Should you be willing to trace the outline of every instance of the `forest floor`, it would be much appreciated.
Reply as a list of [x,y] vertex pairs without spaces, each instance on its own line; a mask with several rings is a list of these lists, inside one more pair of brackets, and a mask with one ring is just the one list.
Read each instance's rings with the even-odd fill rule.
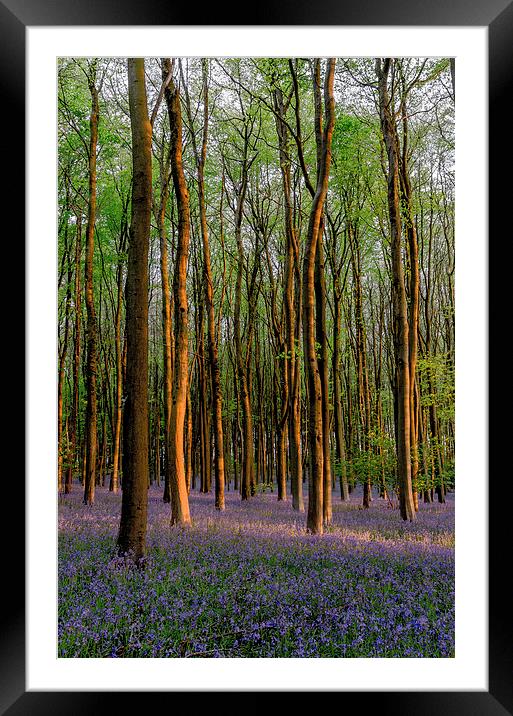
[[276,493],[261,493],[243,503],[235,492],[226,492],[226,511],[215,513],[212,494],[190,493],[192,528],[170,528],[170,506],[162,502],[162,488],[150,487],[146,569],[132,571],[114,557],[122,495],[113,495],[105,488],[97,488],[95,505],[84,507],[79,486],[69,495],[59,497],[59,606],[58,647],[59,657],[453,657],[454,649],[454,495],[449,493],[446,504],[421,504],[415,523],[404,523],[388,502],[375,496],[368,510],[362,509],[360,491],[353,492],[346,504],[333,492],[333,525],[324,536],[306,535],[306,515],[294,512],[290,502],[277,502]]

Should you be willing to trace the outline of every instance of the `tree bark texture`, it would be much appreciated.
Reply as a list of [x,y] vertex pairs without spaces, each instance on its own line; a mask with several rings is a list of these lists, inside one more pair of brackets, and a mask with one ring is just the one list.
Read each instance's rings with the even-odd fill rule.
[[324,454],[323,431],[322,385],[316,349],[315,310],[315,261],[324,204],[326,198],[331,158],[331,144],[334,126],[334,103],[333,90],[335,59],[331,58],[327,63],[324,88],[324,98],[326,121],[322,136],[322,148],[318,165],[317,185],[313,199],[309,221],[303,265],[303,337],[305,366],[308,394],[308,426],[309,476],[309,492],[307,522],[307,530],[315,534],[323,534],[323,494]]
[[[189,195],[182,163],[182,122],[179,91],[171,79],[165,90],[165,94],[171,133],[171,168],[178,212],[178,232],[173,283],[175,322],[175,361],[173,381],[173,392],[171,414],[169,455],[170,465],[171,513],[171,524],[190,524],[191,520],[188,499],[185,470],[184,439],[184,430],[188,383],[188,307],[186,287],[186,276],[190,236],[190,222]],[[167,57],[162,63],[167,76],[171,71],[171,61]]]
[[381,127],[386,148],[388,161],[388,203],[391,238],[392,268],[392,296],[393,302],[395,357],[396,361],[395,396],[397,409],[396,432],[397,460],[397,470],[400,510],[402,519],[411,521],[416,517],[412,491],[410,443],[411,409],[410,400],[409,331],[408,313],[404,272],[402,258],[399,162],[399,144],[393,112],[392,101],[388,89],[388,78],[393,59],[385,58],[382,63],[380,59],[376,59],[376,71],[378,79]]
[[89,148],[89,170],[88,213],[86,233],[85,290],[85,299],[87,315],[86,343],[87,355],[86,380],[87,387],[85,468],[84,503],[90,505],[94,503],[96,476],[97,442],[97,397],[96,393],[97,377],[97,334],[93,287],[94,236],[96,217],[96,186],[97,182],[96,171],[96,161],[98,137],[99,107],[98,91],[96,85],[96,66],[93,61],[89,78],[89,88],[91,95],[90,133]]
[[144,558],[146,538],[149,473],[148,434],[148,260],[152,194],[151,153],[152,130],[148,117],[146,92],[144,59],[128,58],[129,100],[131,123],[133,166],[132,200],[126,288],[126,356],[125,399],[123,419],[123,484],[121,517],[118,541],[118,550],[121,555],[127,554],[138,563]]

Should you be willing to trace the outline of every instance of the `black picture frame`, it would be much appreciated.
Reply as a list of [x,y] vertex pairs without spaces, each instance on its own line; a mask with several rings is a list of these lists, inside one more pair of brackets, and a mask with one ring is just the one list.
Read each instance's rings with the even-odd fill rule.
[[[336,0],[261,2],[252,6],[245,16],[215,2],[200,9],[197,3],[176,5],[168,0],[125,1],[105,0],[99,3],[76,0],[0,0],[0,69],[3,100],[2,127],[4,170],[0,175],[6,185],[2,194],[9,214],[15,217],[15,231],[3,232],[4,240],[21,252],[24,263],[25,153],[21,129],[25,110],[25,31],[28,26],[104,25],[196,25],[200,16],[202,25],[244,25],[481,26],[489,29],[489,261],[496,255],[502,239],[512,234],[501,223],[505,208],[511,204],[511,184],[502,180],[501,166],[511,165],[513,140],[508,111],[513,88],[513,0],[414,0],[388,0],[387,4],[372,0]],[[513,713],[513,668],[511,630],[511,594],[504,576],[512,543],[508,500],[494,498],[494,481],[500,479],[499,459],[504,445],[504,429],[497,424],[489,436],[489,688],[488,692],[440,691],[345,692],[339,705],[342,709],[371,708],[382,714],[426,714],[502,716]],[[5,503],[13,519],[11,539],[3,541],[3,594],[8,604],[2,609],[0,639],[0,713],[10,716],[49,714],[56,715],[110,713],[120,706],[119,699],[128,695],[135,707],[144,703],[144,709],[156,706],[156,697],[164,708],[177,707],[172,694],[160,692],[124,692],[25,691],[25,544],[24,537],[25,511],[23,478],[12,479],[12,474],[4,484]],[[496,316],[501,304],[499,292],[508,283],[495,261],[496,276],[489,286],[489,317]],[[500,394],[499,371],[489,370],[489,415],[495,414],[494,396]],[[21,324],[18,312],[9,311],[13,329]],[[19,457],[24,451],[22,446],[16,461],[19,475]]]

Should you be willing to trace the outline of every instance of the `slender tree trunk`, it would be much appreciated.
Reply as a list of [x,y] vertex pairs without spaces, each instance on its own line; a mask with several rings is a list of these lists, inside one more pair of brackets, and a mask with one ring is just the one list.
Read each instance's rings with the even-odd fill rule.
[[191,489],[193,468],[192,461],[193,426],[192,411],[190,395],[190,390],[188,390],[187,395],[186,418],[187,418],[186,439],[186,481],[187,493],[189,494]]
[[[280,357],[275,363],[273,379],[274,387],[274,395],[277,397],[281,393],[281,414],[278,416],[278,400],[275,401],[276,443],[277,481],[278,501],[285,501],[287,498],[286,491],[287,469],[287,414],[288,392],[288,375],[286,361],[284,357]],[[280,353],[284,353],[285,347],[282,343]]]
[[418,348],[420,280],[417,231],[413,213],[412,198],[412,191],[408,167],[408,155],[409,151],[408,138],[408,125],[406,99],[406,90],[403,90],[401,102],[401,112],[403,132],[403,141],[401,163],[401,182],[403,199],[402,203],[405,220],[408,246],[409,272],[409,340],[408,355],[409,361],[410,417],[411,470],[411,477],[415,508],[418,512],[418,498],[417,489],[419,462],[415,397],[416,393],[416,372]]
[[315,271],[316,317],[316,340],[319,347],[319,354],[318,363],[321,380],[322,396],[323,451],[323,516],[324,526],[330,526],[332,519],[332,479],[331,472],[329,386],[329,370],[326,325],[326,286],[324,262],[323,233],[324,222],[321,217],[317,247]]
[[341,383],[342,379],[341,372],[341,353],[340,340],[341,328],[340,289],[336,284],[334,294],[334,314],[333,337],[333,373],[334,395],[334,420],[336,452],[339,469],[339,480],[341,500],[345,501],[349,500],[349,496],[346,467],[346,459],[343,416],[342,409]]
[[[322,399],[323,451],[323,518],[324,526],[329,526],[332,519],[332,489],[331,466],[330,437],[329,382],[329,375],[326,328],[326,287],[324,261],[324,216],[321,211],[316,250],[314,282],[315,292],[316,341],[318,346],[318,364],[321,381]],[[314,63],[314,92],[315,126],[317,157],[317,183],[319,180],[323,159],[322,106],[320,60],[316,59]]]
[[[366,337],[364,320],[361,272],[361,254],[355,227],[350,224],[348,228],[348,236],[351,253],[351,262],[353,270],[354,296],[354,311],[356,334],[356,361],[359,411],[362,434],[362,448],[365,453],[370,456],[370,443],[369,439],[370,427],[370,403],[366,351]],[[371,500],[371,479],[370,472],[368,469],[364,479],[363,508],[369,508]]]
[[122,392],[123,388],[122,381],[122,364],[121,327],[121,295],[122,289],[121,284],[122,282],[120,274],[118,277],[118,293],[116,314],[115,321],[115,340],[116,362],[116,395],[115,426],[113,452],[113,466],[109,488],[110,492],[117,493],[119,489],[119,479],[121,436],[122,406]]
[[[439,502],[445,502],[445,494],[442,475],[442,468],[439,447],[438,421],[435,401],[431,397],[426,420],[429,424],[429,431],[426,424],[426,439],[429,432],[429,441],[431,457],[431,468],[432,482],[435,486],[435,490]],[[430,357],[432,348],[432,318],[431,314],[432,300],[432,275],[431,265],[432,261],[433,227],[433,208],[431,208],[428,245],[428,260],[426,286],[426,296],[424,312],[426,334],[425,349],[426,356]],[[434,397],[435,381],[431,365],[426,372],[428,394]],[[429,495],[432,502],[435,497],[432,488]]]
[[204,307],[200,297],[201,293],[200,286],[200,281],[197,276],[197,327],[196,331],[197,341],[196,349],[197,355],[197,374],[199,417],[200,457],[201,474],[200,485],[200,489],[202,493],[206,493],[210,492],[211,478],[210,447],[210,429],[208,415],[208,384],[205,366],[204,337]]
[[302,456],[301,449],[301,429],[300,398],[300,386],[301,374],[299,361],[295,347],[291,356],[290,375],[291,379],[290,386],[290,398],[291,404],[289,414],[289,457],[291,477],[291,487],[293,508],[300,512],[304,512]]
[[105,405],[104,410],[102,425],[101,443],[100,444],[98,467],[97,474],[97,484],[103,487],[105,483],[105,476],[107,452],[107,411]]
[[[58,373],[58,492],[61,493],[63,488],[62,472],[63,470],[63,461],[65,450],[64,445],[63,434],[66,434],[63,430],[63,392],[64,386],[65,364],[67,355],[70,323],[71,287],[72,277],[72,265],[71,258],[68,256],[68,270],[65,307],[64,334],[60,351]],[[66,225],[66,243],[68,230]]]
[[376,59],[376,70],[378,78],[381,126],[388,157],[388,203],[391,234],[392,262],[392,288],[394,319],[396,370],[396,386],[397,420],[396,424],[397,464],[400,510],[402,519],[411,521],[416,517],[412,491],[411,473],[410,436],[411,415],[410,404],[409,335],[408,315],[404,275],[402,260],[398,141],[397,132],[392,112],[391,99],[388,92],[387,82],[392,59],[386,58],[382,64],[380,59]]
[[[285,119],[285,110],[283,94],[280,88],[276,88],[273,95],[276,114],[275,116],[279,147],[284,201],[284,213],[286,244],[286,260],[284,276],[285,346],[287,353],[286,369],[288,373],[287,379],[288,387],[288,436],[292,502],[293,510],[304,511],[302,491],[302,472],[299,415],[299,374],[296,341],[296,312],[300,314],[302,306],[294,304],[294,277],[299,249],[296,229],[293,219],[290,161],[290,139],[289,132]],[[300,299],[299,291],[296,298]]]
[[81,297],[80,264],[82,249],[82,213],[77,211],[75,257],[74,314],[74,345],[73,368],[73,399],[70,426],[70,451],[64,489],[65,494],[71,493],[72,489],[74,468],[79,463],[77,445],[79,413],[79,380],[80,358],[81,314]]
[[348,484],[348,491],[350,495],[354,488],[354,475],[352,465],[352,457],[354,454],[354,445],[355,439],[353,398],[347,369],[343,371],[347,405],[346,408],[346,425],[345,429],[346,439],[346,457],[348,468],[347,474]]
[[[172,80],[166,88],[165,93],[171,131],[171,164],[173,181],[178,211],[178,233],[173,286],[175,318],[175,359],[171,416],[169,453],[171,474],[171,524],[190,524],[191,520],[189,509],[185,470],[184,441],[184,428],[188,383],[188,306],[186,288],[186,274],[190,235],[190,223],[189,196],[184,174],[182,160],[182,123],[179,93]],[[166,57],[163,61],[163,70],[167,77],[171,71],[171,61]]]
[[160,441],[161,437],[160,432],[161,425],[160,404],[159,398],[160,394],[159,365],[157,360],[155,361],[153,393],[154,399],[153,422],[153,439],[154,453],[152,461],[153,469],[150,474],[150,481],[159,484],[160,482]]
[[[431,446],[433,457],[433,462],[435,486],[435,491],[439,503],[445,503],[445,487],[443,479],[443,471],[440,445],[439,430],[437,412],[435,401],[432,399],[429,406],[429,413],[430,435]],[[428,389],[430,395],[434,395],[434,380],[431,373],[431,368],[428,371]]]
[[96,393],[97,377],[97,334],[93,287],[94,236],[96,217],[96,160],[98,136],[99,107],[98,91],[96,85],[96,64],[93,60],[89,82],[89,88],[91,95],[90,133],[89,150],[89,178],[88,215],[86,233],[85,292],[85,299],[87,314],[87,331],[86,335],[87,355],[86,381],[87,385],[86,430],[85,479],[83,503],[89,505],[93,504],[95,495],[97,447],[97,397]]
[[324,472],[323,459],[324,455],[322,401],[322,384],[316,351],[315,330],[315,260],[324,205],[327,192],[329,172],[331,160],[331,143],[334,125],[334,105],[333,88],[335,60],[329,59],[324,86],[325,100],[326,123],[322,139],[322,151],[318,166],[318,180],[310,214],[303,266],[303,334],[305,365],[308,393],[309,496],[308,504],[307,530],[318,535],[323,533],[323,476]]
[[162,320],[163,342],[164,392],[164,486],[163,501],[168,504],[171,500],[170,483],[170,474],[169,451],[173,377],[172,356],[172,316],[169,274],[168,244],[165,221],[165,216],[169,193],[169,162],[162,160],[161,165],[161,193],[157,221],[159,233],[160,253],[160,268],[162,288]]
[[420,408],[419,423],[419,441],[422,446],[422,466],[425,486],[423,492],[423,499],[424,503],[431,503],[431,492],[429,483],[427,482],[430,472],[428,463],[427,444],[427,428],[426,424],[427,420],[427,416],[424,415],[424,411]]
[[205,300],[207,315],[208,341],[208,350],[212,401],[214,424],[214,440],[215,460],[214,464],[215,478],[215,509],[224,510],[225,506],[224,489],[225,477],[224,454],[224,441],[222,417],[222,395],[217,342],[215,332],[214,295],[206,211],[204,172],[206,157],[208,130],[208,91],[207,60],[203,58],[202,63],[203,93],[203,135],[201,151],[197,156],[198,195],[203,253]]
[[235,221],[235,228],[238,258],[235,292],[234,319],[234,328],[238,386],[243,418],[242,435],[242,453],[241,496],[242,500],[248,499],[251,495],[251,487],[253,479],[253,423],[250,398],[245,363],[242,346],[240,319],[241,310],[242,280],[244,265],[244,254],[242,242],[242,228],[243,208],[247,186],[247,161],[245,161],[242,169],[241,186],[237,202]]
[[[121,436],[123,385],[123,363],[121,333],[123,278],[122,264],[119,261],[117,269],[117,293],[115,323],[115,349],[116,371],[116,390],[115,413],[115,423],[113,453],[113,466],[109,488],[110,492],[117,493],[119,489],[119,475],[121,463]],[[124,219],[123,221],[120,251],[124,253],[126,241],[126,228]]]

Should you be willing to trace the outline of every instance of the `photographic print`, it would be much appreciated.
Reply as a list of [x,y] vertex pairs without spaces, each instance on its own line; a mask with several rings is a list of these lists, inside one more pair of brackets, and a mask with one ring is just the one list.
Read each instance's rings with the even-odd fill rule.
[[[503,547],[511,541],[507,500],[498,500],[493,485],[503,474],[504,439],[496,427],[488,433],[488,399],[504,393],[492,384],[503,372],[488,369],[488,316],[497,315],[496,293],[507,281],[487,281],[489,261],[501,245],[510,190],[501,173],[511,153],[511,135],[503,126],[510,102],[513,7],[510,0],[388,3],[261,3],[234,15],[223,7],[153,3],[100,3],[0,0],[0,24],[6,148],[15,153],[8,169],[7,205],[17,222],[8,247],[25,252],[26,479],[5,479],[9,512],[17,528],[4,555],[8,585],[2,619],[0,712],[7,715],[112,713],[112,702],[141,690],[146,704],[155,709],[175,691],[344,691],[344,701],[376,707],[384,714],[481,713],[496,716],[512,712],[511,647],[507,625],[509,594],[504,588]],[[302,294],[294,293],[296,360],[300,365],[300,441],[304,513],[292,506],[289,415],[286,419],[286,500],[278,500],[278,431],[282,400],[280,371],[289,354],[275,348],[270,265],[277,315],[284,328],[285,208],[272,84],[232,65],[274,59],[297,70],[303,160],[314,192],[318,186],[314,62],[320,57],[321,121],[326,126],[324,85],[328,58],[336,58],[333,91],[335,115],[327,190],[322,213],[328,359],[333,359],[334,282],[328,217],[341,204],[340,171],[335,154],[339,117],[356,119],[369,132],[350,144],[373,149],[363,160],[356,194],[362,202],[357,242],[338,233],[335,248],[342,264],[341,396],[349,501],[341,500],[332,362],[328,368],[332,516],[319,535],[308,527],[308,386],[304,360]],[[434,217],[430,295],[441,299],[450,269],[436,243],[441,235],[439,179],[426,191],[426,170],[442,177],[429,153],[441,140],[422,139],[424,121],[453,143],[454,163],[445,186],[445,215],[454,221],[453,315],[446,318],[433,303],[431,345],[446,341],[446,320],[453,321],[454,436],[442,429],[445,455],[452,453],[456,477],[446,474],[445,502],[424,503],[421,489],[414,521],[402,520],[392,461],[397,453],[394,397],[395,348],[392,335],[392,261],[386,154],[375,172],[377,146],[384,148],[375,60],[449,61],[440,79],[454,99],[454,137],[427,94],[428,83],[407,93],[409,174],[419,253],[420,282],[416,388],[429,401],[420,335],[425,331],[426,222]],[[197,321],[202,311],[207,420],[209,424],[211,492],[201,492],[201,411],[196,402],[191,460],[196,460],[194,487],[187,493],[191,527],[171,526],[171,502],[165,502],[162,279],[157,215],[161,189],[159,146],[171,149],[171,133],[161,64],[168,54],[180,100],[182,163],[189,200],[189,248],[187,260],[188,390],[200,401]],[[125,480],[126,369],[123,360],[117,494],[109,492],[115,442],[117,269],[121,265],[120,355],[126,356],[128,254],[133,202],[133,153],[128,88],[128,58],[144,58],[147,115],[151,125],[152,181],[148,257],[148,481],[144,555],[129,565],[118,548]],[[433,557],[417,575],[429,582],[419,598],[404,598],[407,574],[413,575],[424,510],[441,510],[451,509],[452,550],[456,575],[454,594],[447,598],[444,631],[450,656],[366,656],[276,657],[239,658],[222,615],[220,581],[232,602],[223,611],[233,619],[242,641],[271,653],[283,622],[297,647],[302,633],[333,635],[337,628],[317,630],[315,617],[339,619],[338,640],[353,617],[368,621],[371,640],[378,615],[388,645],[393,622],[395,644],[407,649],[400,609],[414,602],[413,619],[424,607],[434,580],[441,583],[441,560],[431,577],[427,566],[435,562],[434,529],[424,551]],[[238,397],[233,305],[238,263],[233,203],[241,156],[233,126],[222,143],[239,79],[244,107],[262,115],[257,158],[251,166],[242,222],[241,347],[247,348],[248,296],[256,246],[251,194],[270,204],[268,231],[255,281],[257,299],[249,362],[255,471],[260,402],[266,416],[262,443],[271,479],[246,500],[241,496],[243,407],[232,403]],[[381,335],[381,399],[386,436],[388,509],[372,479],[370,507],[363,508],[364,484],[357,477],[368,452],[361,443],[354,280],[351,245],[359,247],[366,367],[372,416],[376,399],[374,349]],[[191,132],[201,153],[203,134],[203,58],[207,58],[207,147],[203,175],[221,389],[225,468],[224,512],[215,508],[215,441],[197,163]],[[85,504],[84,452],[87,403],[87,304],[84,289],[89,196],[96,194],[92,269],[96,348],[96,474],[94,504]],[[299,256],[299,287],[313,199],[299,160],[294,91],[285,115]],[[150,657],[146,635],[156,601],[153,589],[166,597],[153,623],[174,621],[178,656]],[[173,285],[178,233],[178,204],[171,172],[165,217],[173,346],[175,342]],[[98,94],[95,192],[89,192],[92,98],[88,80],[93,77]],[[396,69],[388,68],[388,92],[395,97],[396,129],[402,148],[401,92]],[[407,204],[401,199],[401,254],[408,307]],[[74,352],[78,341],[79,361],[75,448],[71,450]],[[160,479],[155,468],[155,385],[160,381]],[[375,574],[398,592],[395,611],[372,597],[384,595]],[[300,563],[294,584],[293,563],[311,552],[307,573],[315,583],[306,595]],[[436,596],[430,624],[443,617],[444,599]],[[447,425],[449,404],[436,406],[438,423]],[[128,218],[125,252],[120,245],[122,213]],[[384,526],[348,520],[377,518],[380,503]],[[71,492],[64,492],[70,460],[73,464]],[[220,558],[221,528],[231,541]],[[237,410],[236,438],[226,431]],[[187,397],[184,422],[184,460],[188,429]],[[216,62],[227,67],[231,79],[220,77]],[[398,559],[378,562],[385,548]],[[59,82],[65,63],[76,64],[65,78]],[[76,157],[62,162],[62,145]],[[81,306],[74,306],[77,272]],[[420,476],[423,436],[417,437]],[[25,117],[25,141],[16,129]],[[77,308],[81,318],[78,336],[74,333]],[[72,257],[80,231],[80,255]],[[197,547],[202,529],[207,544]],[[189,122],[185,86],[193,119]]]
[[454,57],[65,57],[57,62],[58,224],[57,284],[58,300],[58,460],[55,490],[58,507],[58,658],[455,658],[455,313],[455,102],[458,74]]

